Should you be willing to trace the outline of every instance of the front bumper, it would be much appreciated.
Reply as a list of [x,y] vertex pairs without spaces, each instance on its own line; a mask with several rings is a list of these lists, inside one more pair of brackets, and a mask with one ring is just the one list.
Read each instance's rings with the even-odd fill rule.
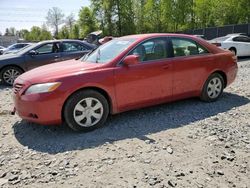
[[50,92],[52,93],[33,94],[27,95],[21,95],[18,93],[13,95],[14,101],[14,105],[15,107],[13,112],[15,112],[23,119],[32,122],[45,125],[52,125],[61,124],[62,122],[61,116],[61,112],[63,104],[63,101],[58,93],[54,92]]

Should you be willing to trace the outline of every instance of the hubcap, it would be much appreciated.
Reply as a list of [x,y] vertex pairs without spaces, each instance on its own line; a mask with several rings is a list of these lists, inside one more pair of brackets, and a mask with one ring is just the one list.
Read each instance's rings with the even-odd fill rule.
[[208,85],[207,90],[208,96],[213,99],[216,98],[220,95],[222,88],[222,83],[220,79],[216,77],[216,78],[211,79]]
[[6,70],[3,74],[3,78],[5,82],[11,85],[12,85],[17,77],[21,74],[18,70],[13,69],[10,69]]
[[79,125],[85,127],[90,127],[98,123],[101,119],[103,115],[103,106],[101,102],[98,99],[89,97],[90,98],[86,98],[77,103],[74,109],[73,115],[74,117],[75,122]]

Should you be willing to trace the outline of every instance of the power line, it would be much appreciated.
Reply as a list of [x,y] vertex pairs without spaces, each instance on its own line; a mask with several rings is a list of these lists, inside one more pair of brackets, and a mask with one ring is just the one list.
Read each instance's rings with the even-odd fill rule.
[[43,20],[8,20],[0,19],[0,22],[7,22],[5,23],[10,22],[22,22],[23,24],[23,22],[36,23],[34,22],[38,23],[47,22],[45,20],[41,21]]

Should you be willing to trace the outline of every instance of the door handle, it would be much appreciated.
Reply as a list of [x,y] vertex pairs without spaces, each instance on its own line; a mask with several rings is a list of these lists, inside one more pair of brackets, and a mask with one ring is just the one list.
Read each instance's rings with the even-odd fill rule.
[[169,69],[170,65],[165,65],[164,64],[163,69]]
[[54,56],[55,58],[59,58],[59,56]]

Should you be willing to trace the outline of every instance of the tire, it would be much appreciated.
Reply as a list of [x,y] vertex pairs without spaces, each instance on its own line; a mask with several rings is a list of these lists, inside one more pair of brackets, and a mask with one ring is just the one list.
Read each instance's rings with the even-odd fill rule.
[[236,56],[237,54],[236,50],[237,49],[233,48],[228,49]]
[[213,73],[213,74],[209,76],[203,87],[201,97],[200,96],[201,100],[202,100],[206,102],[213,102],[215,101],[222,95],[225,84],[225,82],[221,74],[217,73]]
[[23,70],[17,67],[13,66],[8,66],[4,68],[3,68],[1,72],[0,71],[0,76],[3,84],[7,85],[12,86],[16,78],[23,73]]
[[66,102],[63,112],[64,119],[66,124],[72,129],[75,131],[82,131],[86,132],[91,131],[104,125],[109,113],[109,105],[107,100],[103,95],[96,91],[92,90],[84,90],[76,93],[71,96]]

